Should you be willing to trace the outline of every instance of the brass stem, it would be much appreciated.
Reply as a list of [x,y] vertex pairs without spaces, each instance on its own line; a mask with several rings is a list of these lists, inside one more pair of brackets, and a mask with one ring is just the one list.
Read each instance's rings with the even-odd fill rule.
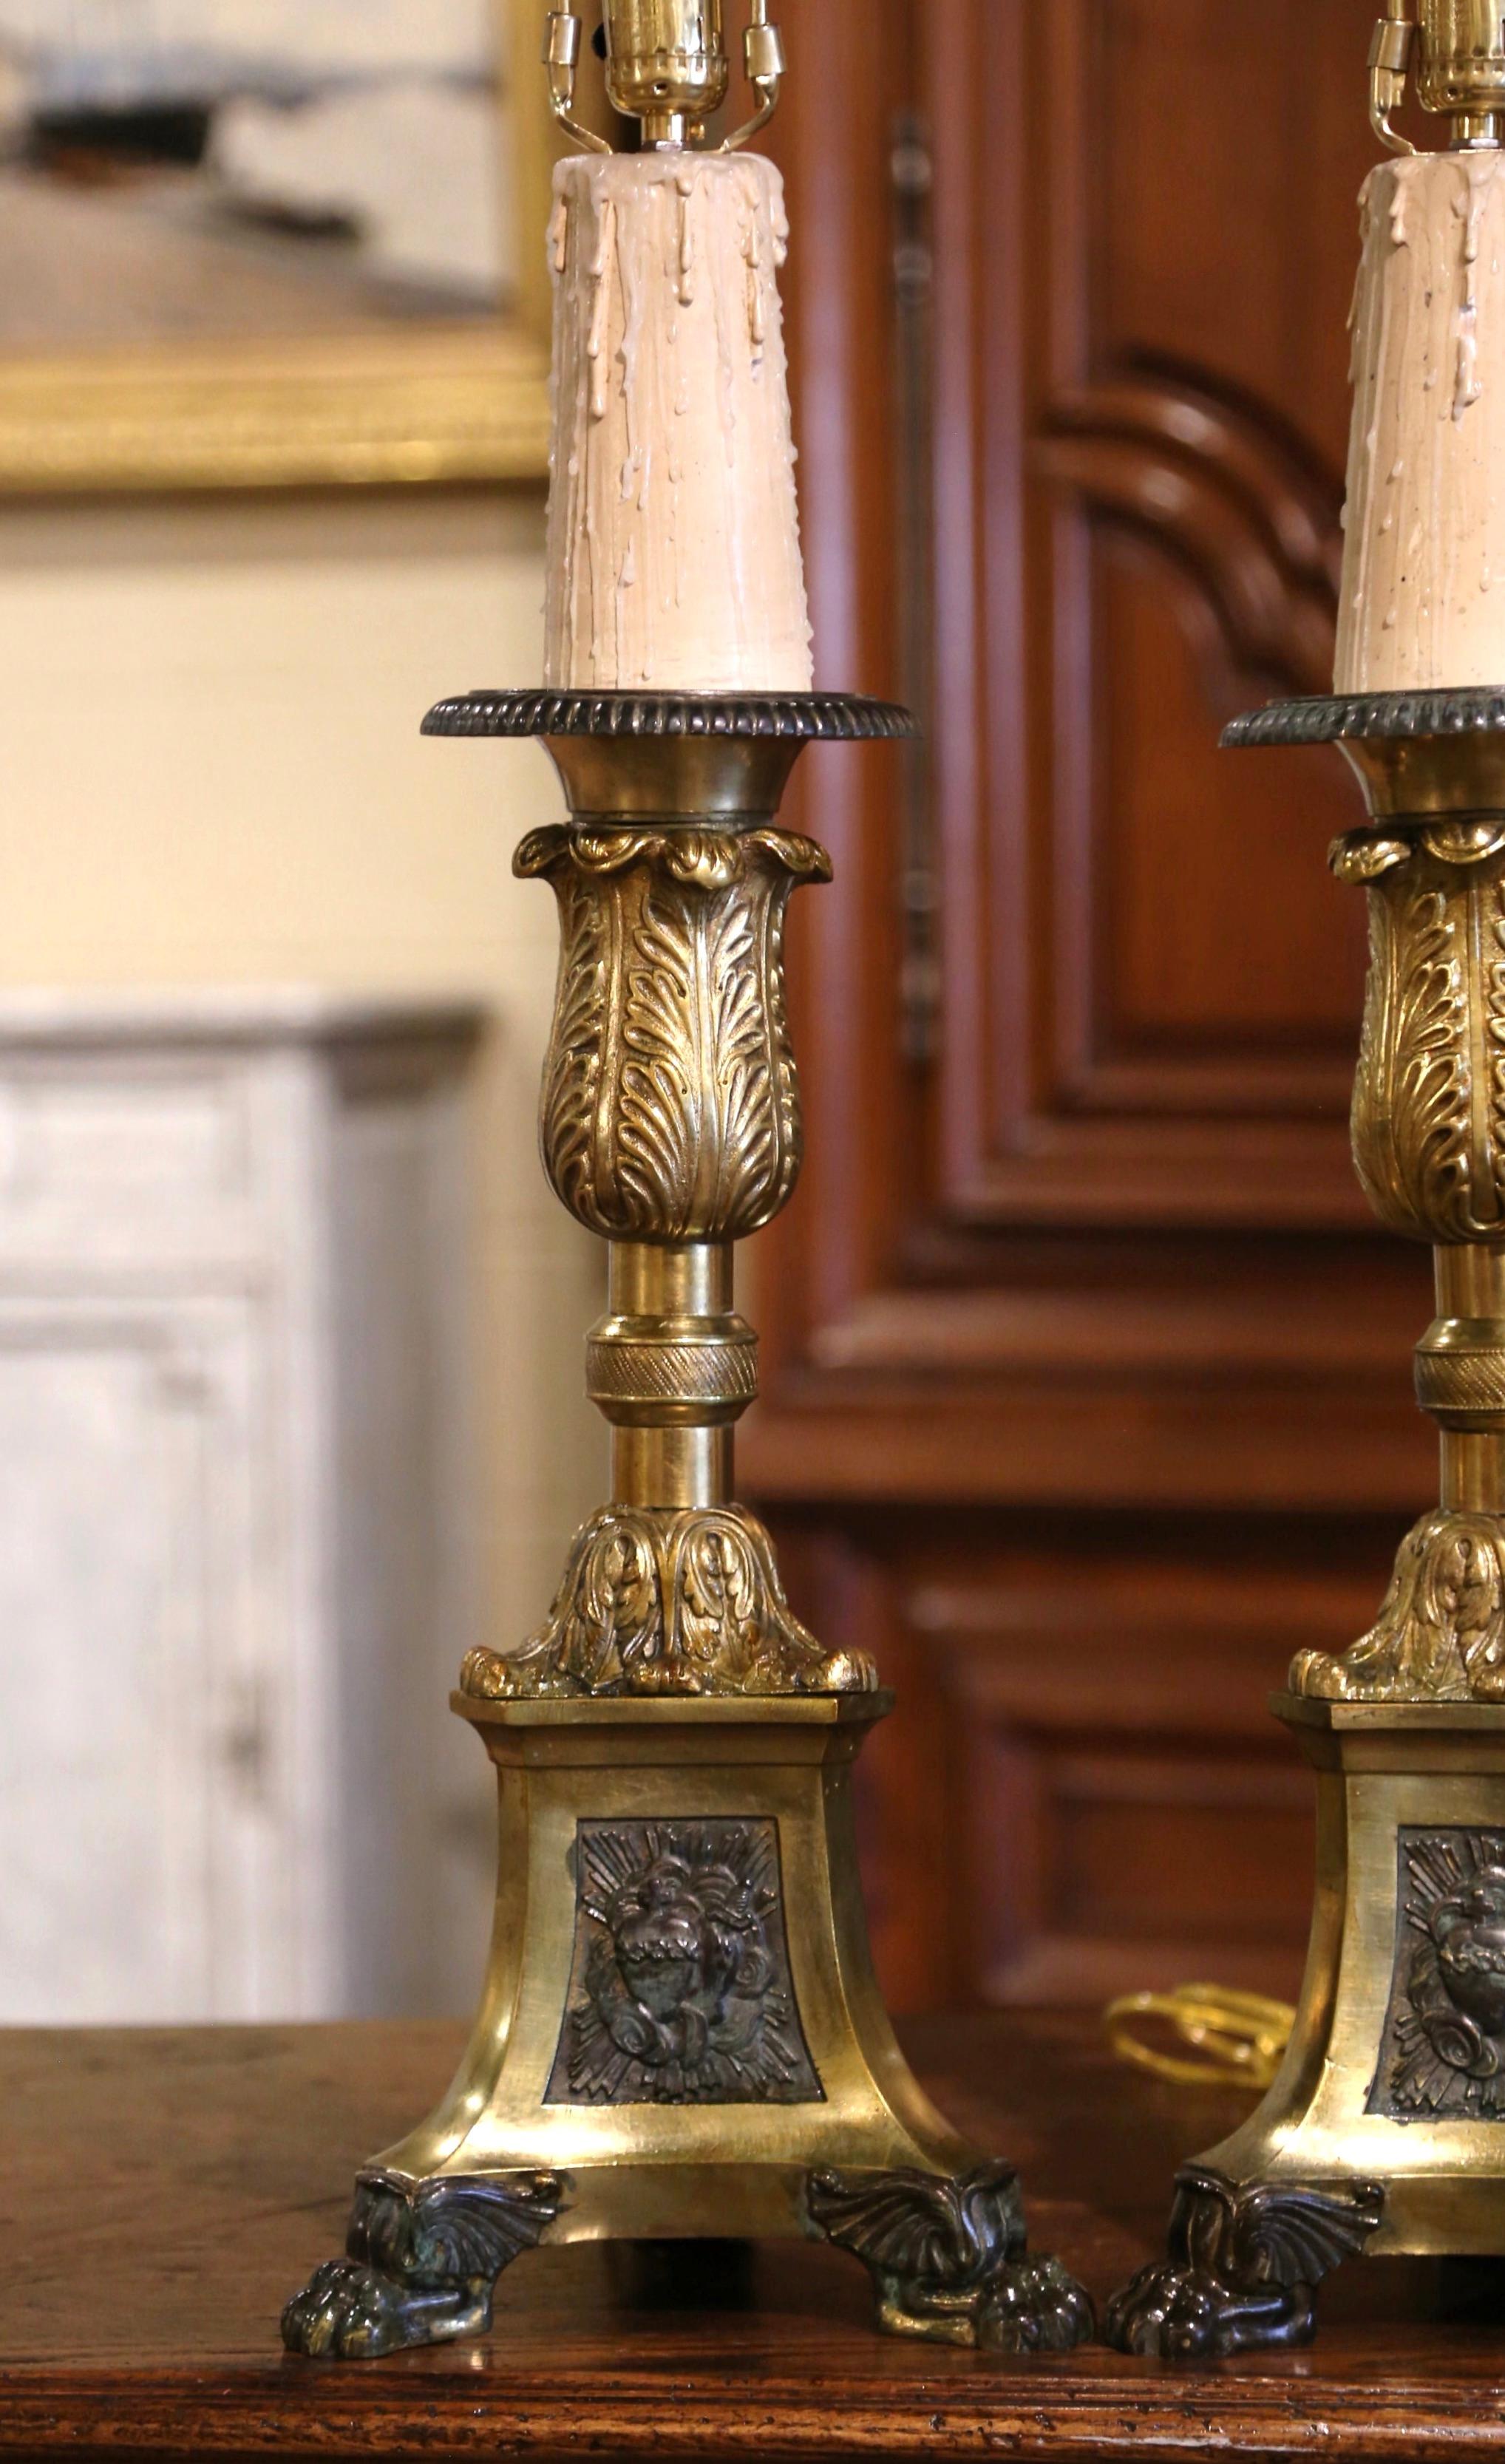
[[[1505,1662],[1505,1224],[1497,1054],[1505,1010],[1505,984],[1494,960],[1505,877],[1505,736],[1487,692],[1464,689],[1419,695],[1278,705],[1258,722],[1258,741],[1308,741],[1314,707],[1348,753],[1363,785],[1369,824],[1336,842],[1329,860],[1340,880],[1365,888],[1371,913],[1371,960],[1352,1116],[1353,1153],[1367,1197],[1389,1229],[1433,1246],[1436,1314],[1415,1349],[1416,1399],[1441,1430],[1441,1497],[1404,1538],[1377,1621],[1344,1656],[1302,1650],[1291,1665],[1291,1694],[1312,1703],[1496,1705]],[[1479,99],[1473,88],[1456,103],[1465,112]],[[1251,727],[1225,740],[1256,740]]]
[[1505,117],[1496,112],[1483,112],[1476,114],[1462,114],[1455,116],[1449,146],[1450,151],[1498,149],[1505,142]]
[[[1505,1364],[1505,1249],[1484,1243],[1437,1246],[1433,1251],[1437,1317],[1418,1354],[1420,1397],[1441,1421],[1441,1503],[1445,1508],[1470,1512],[1505,1513],[1505,1435],[1500,1431],[1498,1403],[1474,1389],[1481,1366],[1492,1361]],[[1450,1397],[1444,1378],[1461,1363],[1469,1375],[1470,1384]]]
[[[787,1609],[767,1533],[733,1498],[733,1424],[758,1395],[758,1337],[734,1307],[732,1243],[766,1224],[787,1201],[799,1171],[804,1137],[784,991],[783,919],[794,888],[830,877],[830,859],[814,842],[776,826],[777,804],[808,719],[799,701],[766,702],[768,724],[730,732],[680,697],[630,696],[631,731],[598,725],[595,706],[566,694],[548,703],[559,731],[546,738],[566,791],[570,822],[532,832],[514,859],[520,875],[549,880],[560,905],[563,953],[541,1102],[541,1146],[552,1186],[573,1218],[610,1244],[609,1306],[587,1338],[586,1391],[612,1430],[612,1496],[579,1530],[548,1619],[519,1655],[472,1654],[463,1683],[471,1697],[502,1700],[564,1691],[719,1694],[867,1689],[874,1672],[857,1655],[825,1653]],[[501,697],[531,724],[540,696]],[[644,22],[677,0],[641,0]],[[619,0],[618,32],[634,0]]]
[[613,1318],[718,1318],[731,1311],[733,1292],[732,1245],[726,1242],[660,1243],[615,1241],[609,1248],[609,1309]]
[[1498,1513],[1505,1509],[1505,1442],[1495,1434],[1444,1431],[1441,1437],[1441,1504],[1450,1511]]
[[[732,1495],[732,1425],[748,1399],[751,1334],[733,1310],[732,1243],[726,1242],[703,1241],[670,1243],[612,1242],[609,1251],[608,1316],[592,1331],[590,1394],[612,1423],[613,1500],[624,1507],[663,1509],[719,1506]],[[731,1360],[747,1364],[742,1375],[724,1375],[729,1349]]]
[[732,1490],[733,1437],[730,1428],[616,1428],[612,1432],[612,1503],[635,1508],[667,1509],[715,1507],[728,1502]]
[[1505,1250],[1483,1244],[1436,1245],[1433,1252],[1437,1315],[1442,1320],[1505,1320]]

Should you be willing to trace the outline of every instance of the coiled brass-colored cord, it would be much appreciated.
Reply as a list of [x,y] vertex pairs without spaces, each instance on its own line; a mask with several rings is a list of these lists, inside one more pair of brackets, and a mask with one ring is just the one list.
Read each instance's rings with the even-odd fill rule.
[[[1103,2013],[1104,2025],[1114,2051],[1120,2058],[1172,2082],[1187,2085],[1240,2085],[1260,2093],[1272,2083],[1290,2038],[1295,2015],[1292,2006],[1258,1994],[1212,1985],[1191,1983],[1165,1992],[1142,1991],[1118,1997]],[[1162,2023],[1174,2041],[1191,2051],[1167,2050],[1138,2032],[1144,2022]]]

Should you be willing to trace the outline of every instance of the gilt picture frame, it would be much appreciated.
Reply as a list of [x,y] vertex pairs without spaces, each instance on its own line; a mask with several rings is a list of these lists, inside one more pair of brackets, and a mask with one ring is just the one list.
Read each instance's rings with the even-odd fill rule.
[[404,319],[314,332],[206,336],[0,349],[0,497],[516,480],[542,477],[547,458],[548,288],[542,250],[552,165],[559,151],[539,59],[541,0],[489,0],[509,87],[505,165],[515,271],[506,306],[493,315]]

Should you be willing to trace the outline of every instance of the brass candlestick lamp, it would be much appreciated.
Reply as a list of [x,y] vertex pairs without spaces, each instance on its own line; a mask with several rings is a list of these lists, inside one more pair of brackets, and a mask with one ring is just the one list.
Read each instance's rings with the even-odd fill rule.
[[[1332,848],[1333,870],[1369,895],[1371,965],[1353,1114],[1355,1165],[1385,1226],[1434,1245],[1437,1314],[1416,1352],[1417,1397],[1441,1428],[1441,1502],[1405,1537],[1376,1626],[1342,1658],[1301,1653],[1274,1707],[1317,1776],[1317,1898],[1302,1997],[1288,2053],[1264,2101],[1243,2129],[1178,2175],[1168,2261],[1144,2269],[1110,2304],[1106,2332],[1122,2348],[1186,2358],[1303,2343],[1314,2332],[1316,2287],[1336,2263],[1357,2254],[1505,2255],[1505,691],[1471,688],[1279,702],[1227,730],[1228,746],[1338,743],[1361,781],[1369,821]],[[1417,26],[1393,8],[1371,52],[1373,119],[1386,141],[1408,64],[1426,107],[1451,115],[1456,146],[1498,145],[1505,135],[1505,32],[1497,0],[1423,0]]]
[[[545,1624],[518,1656],[472,1653],[452,1704],[480,1737],[499,1777],[499,1882],[486,1992],[459,2074],[432,2118],[359,2177],[345,2259],[323,2264],[283,2315],[284,2342],[304,2354],[360,2358],[484,2331],[501,2268],[540,2240],[825,2237],[868,2262],[887,2329],[1020,2351],[1074,2344],[1092,2330],[1087,2299],[1052,2259],[1028,2257],[1015,2175],[965,2146],[929,2104],[898,2053],[872,1972],[856,1864],[851,1788],[855,1754],[891,1704],[866,1660],[827,1653],[790,1613],[765,1529],[732,1496],[732,1429],[757,1390],[757,1338],[732,1304],[732,1243],[767,1222],[790,1198],[802,1157],[799,1094],[785,1016],[782,926],[793,889],[830,876],[823,848],[776,825],[781,794],[804,741],[906,736],[905,713],[849,695],[520,693],[466,694],[430,713],[430,735],[542,738],[564,782],[569,819],[524,841],[514,869],[553,886],[563,950],[540,1119],[544,1166],[563,1204],[609,1244],[609,1308],[587,1343],[588,1391],[612,1427],[612,1498],[580,1530]],[[693,143],[727,84],[716,0],[608,0],[609,90],[657,145]],[[545,47],[557,111],[568,121],[580,27],[556,11]],[[770,109],[780,65],[775,35],[755,5],[748,65]]]

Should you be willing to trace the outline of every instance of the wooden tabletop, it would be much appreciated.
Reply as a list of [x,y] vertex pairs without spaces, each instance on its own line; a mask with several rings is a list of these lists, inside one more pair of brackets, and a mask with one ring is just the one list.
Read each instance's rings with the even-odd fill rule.
[[[364,2364],[313,2364],[280,2352],[278,2310],[318,2260],[339,2251],[354,2168],[418,2116],[445,2081],[462,2033],[449,2024],[364,2024],[318,2028],[0,2034],[0,2449],[35,2454],[90,2444],[122,2455],[465,2455],[603,2458],[1116,2455],[1131,2448],[1179,2455],[1505,2456],[1505,2302],[1498,2277],[1370,2260],[1348,2268],[1323,2288],[1323,2332],[1308,2353],[1180,2370],[1102,2351],[1029,2362],[879,2338],[871,2328],[868,2278],[855,2262],[828,2248],[777,2244],[758,2255],[755,2308],[736,2294],[697,2312],[653,2305],[610,2253],[590,2247],[526,2254],[501,2279],[492,2338]],[[1175,2162],[1217,2138],[1243,2107],[1231,2097],[1166,2088],[1115,2064],[1087,2018],[1015,2013],[911,2026],[902,2033],[920,2075],[961,2126],[1024,2170],[1034,2246],[1057,2251],[1100,2299],[1160,2244]]]

